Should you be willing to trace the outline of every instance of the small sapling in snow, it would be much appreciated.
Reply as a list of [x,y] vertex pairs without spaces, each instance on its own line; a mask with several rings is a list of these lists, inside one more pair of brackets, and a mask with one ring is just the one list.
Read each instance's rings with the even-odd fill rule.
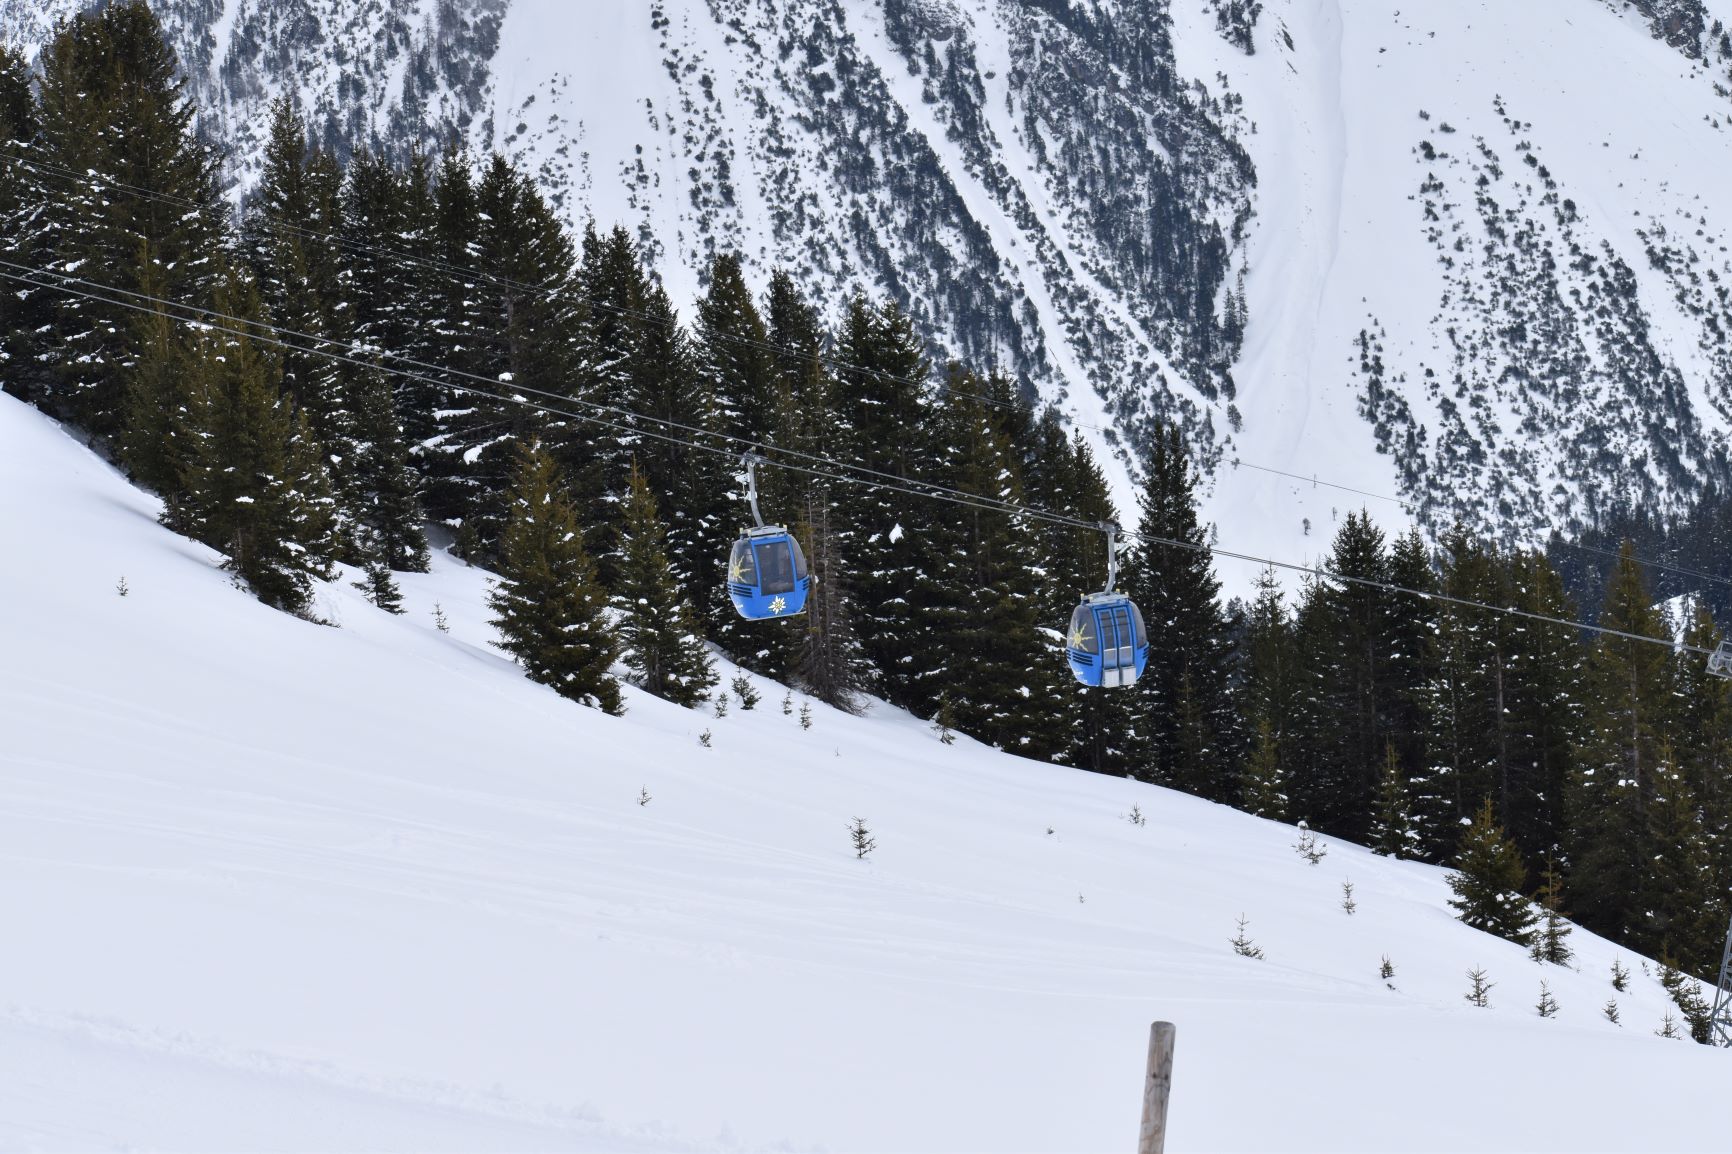
[[1247,934],[1248,918],[1242,914],[1237,921],[1237,935],[1230,941],[1237,955],[1260,960],[1264,958],[1264,952]]
[[1549,863],[1544,875],[1544,884],[1538,897],[1543,913],[1540,928],[1534,935],[1530,953],[1535,961],[1568,966],[1574,953],[1564,941],[1572,931],[1561,910],[1561,880],[1553,864]]
[[728,694],[724,691],[718,691],[714,700],[714,712],[716,717],[720,718],[726,716],[728,712],[729,701]]
[[1344,880],[1342,884],[1343,896],[1341,906],[1345,913],[1351,916],[1356,912],[1357,906],[1353,896],[1354,887],[1350,881]]
[[1681,1035],[1678,1030],[1676,1021],[1671,1012],[1667,1011],[1664,1016],[1661,1028],[1655,1031],[1656,1036],[1669,1039],[1680,1039]]
[[1617,1025],[1621,1024],[1619,1007],[1615,999],[1609,999],[1602,1009],[1602,1013],[1612,1024]]
[[1381,960],[1380,971],[1380,977],[1386,981],[1392,978],[1395,974],[1395,968],[1387,955],[1383,955]]
[[740,700],[742,710],[752,710],[761,699],[761,695],[752,687],[749,677],[742,671],[730,683],[731,687]]
[[1320,863],[1328,852],[1327,844],[1319,842],[1314,832],[1310,830],[1302,819],[1298,824],[1299,836],[1294,846],[1297,853],[1314,866]]
[[865,859],[876,847],[876,843],[869,830],[863,818],[855,817],[849,827],[850,834],[857,859]]
[[813,722],[811,708],[809,703],[803,703],[800,708],[799,713],[799,717],[800,723],[803,729],[808,730],[812,727]]
[[403,615],[401,591],[396,584],[388,567],[381,561],[374,560],[367,565],[364,571],[364,580],[353,583],[354,587],[362,592],[368,601],[378,608],[395,615]]
[[1699,983],[1678,970],[1664,953],[1660,965],[1659,982],[1671,998],[1689,1028],[1690,1036],[1699,1043],[1706,1044],[1710,1037],[1711,1007],[1701,993]]
[[791,691],[784,694],[781,704],[781,710],[784,715],[792,715],[793,711],[793,705]]
[[706,728],[699,736],[700,743],[704,748],[712,748],[712,734],[710,730]]
[[1542,979],[1541,983],[1540,998],[1536,1008],[1537,1014],[1543,1018],[1550,1018],[1556,1016],[1559,1007],[1555,998],[1551,993],[1547,982]]
[[1487,980],[1487,972],[1482,968],[1476,967],[1467,973],[1471,983],[1470,991],[1463,997],[1475,1006],[1483,1008],[1489,1005],[1489,990],[1496,985]]
[[954,743],[956,736],[954,728],[955,723],[953,710],[948,692],[940,691],[931,729],[943,744],[950,745]]
[[432,614],[436,627],[440,632],[448,634],[450,629],[448,620],[442,609],[440,603],[436,602],[433,607]]
[[651,795],[647,792],[647,787],[642,787],[636,801],[641,806],[647,806],[652,799]]
[[1138,805],[1133,805],[1133,809],[1126,815],[1127,819],[1132,825],[1142,826],[1146,824],[1146,815],[1143,814]]
[[117,594],[121,597],[126,597],[129,592],[129,586],[123,574],[117,583],[116,588]]
[[1611,981],[1615,990],[1621,993],[1627,991],[1630,973],[1615,957],[1611,969]]

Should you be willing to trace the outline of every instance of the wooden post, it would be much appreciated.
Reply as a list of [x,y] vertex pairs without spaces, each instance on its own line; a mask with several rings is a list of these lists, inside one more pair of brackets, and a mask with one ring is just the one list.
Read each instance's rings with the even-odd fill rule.
[[1141,1129],[1137,1154],[1163,1154],[1167,1129],[1167,1110],[1171,1082],[1176,1028],[1172,1022],[1157,1021],[1152,1024],[1146,1074]]

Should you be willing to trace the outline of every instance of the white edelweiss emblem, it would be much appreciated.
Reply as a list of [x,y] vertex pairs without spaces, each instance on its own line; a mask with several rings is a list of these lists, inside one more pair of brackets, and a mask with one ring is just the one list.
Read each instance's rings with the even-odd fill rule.
[[770,608],[774,614],[781,614],[786,608],[786,602],[784,598],[778,595],[770,603]]

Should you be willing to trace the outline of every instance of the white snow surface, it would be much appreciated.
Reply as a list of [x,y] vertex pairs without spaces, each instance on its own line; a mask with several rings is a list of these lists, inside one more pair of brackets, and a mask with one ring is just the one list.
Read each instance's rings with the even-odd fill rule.
[[[530,682],[489,644],[484,574],[438,554],[432,574],[402,576],[408,615],[378,612],[345,582],[320,587],[321,627],[268,610],[234,587],[211,552],[158,526],[158,505],[33,409],[0,396],[0,926],[0,1149],[1110,1151],[1134,1145],[1149,1021],[1178,1023],[1170,1150],[1711,1150],[1725,1147],[1714,1103],[1732,1074],[1732,1054],[1653,1036],[1669,1003],[1635,956],[1627,995],[1610,988],[1614,946],[1576,931],[1577,969],[1547,966],[1451,917],[1442,871],[1334,843],[1319,866],[1294,854],[1294,829],[1154,787],[1026,761],[962,740],[947,747],[920,722],[879,704],[857,719],[814,704],[810,730],[782,711],[783,688],[754,678],[762,703],[714,718],[629,691],[623,719],[583,709]],[[1266,960],[1238,957],[1228,944],[1242,913]],[[1474,965],[1496,982],[1485,1010],[1462,999]],[[857,861],[845,827],[860,816],[879,848]],[[1563,1007],[1555,1020],[1534,1013],[1542,978]],[[1341,882],[1351,879],[1358,912],[1343,913]]]

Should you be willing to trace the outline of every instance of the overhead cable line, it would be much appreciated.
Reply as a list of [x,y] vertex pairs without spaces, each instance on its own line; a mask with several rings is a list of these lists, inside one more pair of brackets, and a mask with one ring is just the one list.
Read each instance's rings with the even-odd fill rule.
[[[560,285],[555,277],[541,282],[527,282],[444,260],[360,241],[335,232],[275,221],[270,227],[304,239],[328,241],[348,251],[389,258],[405,264],[486,282],[501,288],[530,293],[547,293],[560,287],[591,307],[647,323],[669,324],[672,318],[598,299],[580,284],[570,283]],[[937,389],[948,394],[1007,409],[1023,408],[1018,403],[960,390],[944,384],[901,375],[847,361],[831,353],[816,352],[730,333],[716,334],[729,344],[782,355],[808,357],[835,370],[869,375],[880,380]],[[0,143],[0,153],[9,153],[23,166],[72,183],[93,179],[137,198],[186,209],[205,207],[199,202],[135,186],[94,171],[82,173],[46,161],[24,157]],[[1071,424],[1105,435],[1107,429],[1075,420]]]
[[[1244,467],[1285,477],[1310,484],[1314,487],[1321,486],[1399,505],[1404,513],[1411,517],[1415,516],[1412,503],[1402,498],[1372,492],[1325,480],[1313,475],[1304,475],[1261,465],[1236,458],[1229,463],[1235,468]],[[1655,561],[1633,553],[1632,559],[1651,569],[1732,586],[1732,579],[1677,565]],[[1621,557],[1620,553],[1558,538],[1552,543],[1558,547],[1615,558]]]
[[[737,460],[738,451],[531,401],[523,396],[486,392],[473,386],[455,385],[406,370],[387,367],[359,357],[303,346],[266,333],[281,333],[272,325],[124,290],[87,291],[49,283],[15,272],[0,271],[0,277],[98,302],[167,317],[187,325],[381,371],[392,376],[522,406],[543,413],[583,421],[628,434],[647,437]],[[1706,648],[1507,606],[1499,606],[1429,590],[1423,590],[1199,543],[1139,532],[1123,534],[1143,543],[1258,564],[1319,578],[1592,633],[1704,655],[1712,653]],[[1101,524],[939,485],[857,468],[866,477],[843,471],[855,467],[806,454],[798,455],[832,466],[829,470],[774,460],[768,463],[805,475],[1030,518],[1079,529],[1100,531]],[[0,260],[0,265],[70,281],[78,278]],[[161,308],[175,308],[198,314],[192,316],[160,312]],[[656,423],[664,423],[626,410],[628,416]],[[149,302],[131,301],[107,294],[111,292]],[[232,327],[202,318],[231,322]],[[739,440],[714,433],[721,440]],[[555,398],[569,404],[572,398]]]
[[[497,287],[522,292],[544,294],[560,288],[594,308],[647,323],[667,325],[677,323],[677,319],[598,299],[579,283],[560,284],[553,278],[540,282],[527,282],[440,259],[356,240],[337,232],[274,221],[271,227],[303,239],[328,241],[347,251],[386,257],[410,266],[425,268],[453,276],[487,282]],[[804,350],[767,340],[759,340],[731,333],[716,334],[731,345],[784,355],[807,357],[838,371],[868,375],[879,380],[928,388],[1011,411],[1025,408],[1020,403],[969,392],[946,384],[896,374],[844,360],[833,353]],[[132,185],[94,171],[83,173],[49,162],[22,156],[0,143],[0,153],[9,153],[23,166],[72,183],[93,179],[134,197],[184,209],[204,208],[199,202]],[[1105,436],[1109,430],[1073,418],[1070,424]]]
[[[250,320],[203,307],[93,281],[70,274],[0,259],[0,265],[31,276],[11,275],[10,279],[83,297],[92,292],[107,295],[89,298],[147,313],[156,312],[158,307],[178,309],[193,316],[176,318],[195,323],[224,320],[248,327],[240,331],[211,326],[238,336],[257,336],[251,330],[267,330],[279,338],[268,343],[294,351],[330,356],[350,364],[386,371],[433,386],[507,402],[514,398],[496,390],[541,397],[560,404],[575,405],[621,418],[644,422],[693,436],[713,438],[739,447],[722,451],[733,457],[744,451],[775,454],[816,463],[849,468],[866,477],[938,489],[944,488],[929,482],[859,466],[840,466],[829,459],[784,446],[778,446],[598,402],[424,362],[408,356],[324,336],[287,329],[262,320]],[[355,355],[357,350],[429,371],[487,386],[486,390],[387,368],[376,360]],[[279,339],[288,337],[349,351],[340,353]],[[55,286],[31,277],[50,276],[64,283]],[[1021,507],[1003,502],[1004,511],[1028,511]],[[644,431],[621,424],[619,428],[628,432]],[[564,416],[579,416],[560,409]]]
[[[355,240],[338,232],[276,222],[271,227],[301,238],[328,241],[348,251],[389,258],[410,266],[430,269],[450,276],[471,278],[519,292],[548,293],[558,286],[554,279],[533,283],[415,253]],[[808,357],[833,369],[871,375],[875,379],[926,388],[1009,411],[1026,411],[1024,404],[958,389],[945,383],[898,375],[849,362],[833,355],[727,333],[716,334],[726,343],[784,355]],[[0,153],[10,155],[22,166],[75,184],[94,179],[136,198],[182,208],[203,208],[203,203],[137,186],[92,170],[84,173],[26,155],[1,142]],[[1409,517],[1415,516],[1411,501],[1244,460],[1236,455],[1231,464],[1398,505]],[[581,285],[568,282],[562,287],[589,306],[647,323],[677,326],[677,318],[636,310],[597,298]],[[1648,568],[1732,586],[1732,579],[1632,555],[1634,559]],[[1562,547],[1610,556],[1618,554],[1559,539],[1556,543]],[[413,360],[398,354],[384,353],[408,363],[446,373],[455,371]],[[1073,418],[1071,425],[1107,436],[1108,430]]]
[[[634,309],[597,298],[580,284],[569,281],[562,286],[554,279],[538,282],[528,282],[429,256],[356,240],[341,233],[275,221],[270,227],[303,239],[326,241],[352,253],[364,253],[451,276],[472,279],[519,292],[546,294],[559,287],[591,307],[650,324],[677,326],[677,318]],[[869,375],[879,380],[925,388],[1008,411],[1029,411],[1025,404],[959,389],[940,381],[903,376],[850,362],[830,353],[810,351],[730,333],[715,335],[728,344],[783,355],[808,357],[835,370]],[[0,154],[9,154],[22,166],[74,184],[94,180],[139,199],[186,209],[204,208],[201,202],[137,186],[92,170],[83,173],[20,153],[14,148],[0,142]],[[1407,516],[1415,515],[1410,501],[1244,460],[1236,455],[1231,464],[1398,505]],[[1651,569],[1690,576],[1732,586],[1732,580],[1639,557],[1634,558]],[[456,371],[428,365],[399,354],[384,352],[406,363],[447,373]],[[1107,436],[1108,429],[1072,418],[1072,426]],[[1603,551],[1561,540],[1560,546],[1591,552]],[[334,338],[308,337],[322,341]]]

